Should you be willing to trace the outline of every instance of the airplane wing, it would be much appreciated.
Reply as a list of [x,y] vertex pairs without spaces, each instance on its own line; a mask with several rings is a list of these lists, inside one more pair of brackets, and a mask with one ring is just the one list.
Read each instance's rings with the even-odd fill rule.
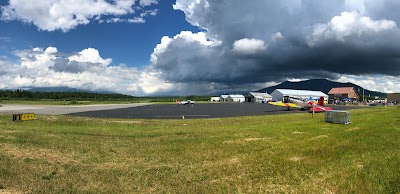
[[297,108],[301,108],[301,107],[293,103],[284,103],[281,101],[277,101],[279,102],[271,102],[267,103],[275,106],[277,106],[290,107]]
[[314,109],[314,112],[321,112],[329,110],[333,110],[332,109],[331,107],[327,107],[323,106],[315,105],[314,108],[310,108],[310,111],[313,111]]

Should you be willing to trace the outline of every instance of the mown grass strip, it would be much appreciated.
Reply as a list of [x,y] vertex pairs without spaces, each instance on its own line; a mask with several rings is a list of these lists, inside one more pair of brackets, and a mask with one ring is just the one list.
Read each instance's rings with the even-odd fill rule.
[[398,138],[400,134],[400,108],[372,108],[351,111],[351,125],[324,123],[324,114],[318,114],[313,119],[309,113],[214,119],[175,120],[98,119],[63,116],[47,116],[39,115],[37,121],[12,123],[10,115],[0,115],[0,190],[17,192],[84,193],[219,193],[350,193],[400,193],[400,142]]

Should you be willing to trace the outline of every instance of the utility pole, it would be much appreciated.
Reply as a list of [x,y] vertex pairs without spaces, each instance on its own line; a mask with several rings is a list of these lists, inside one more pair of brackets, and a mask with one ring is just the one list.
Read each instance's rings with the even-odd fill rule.
[[363,90],[363,104],[365,102],[364,91],[364,87]]

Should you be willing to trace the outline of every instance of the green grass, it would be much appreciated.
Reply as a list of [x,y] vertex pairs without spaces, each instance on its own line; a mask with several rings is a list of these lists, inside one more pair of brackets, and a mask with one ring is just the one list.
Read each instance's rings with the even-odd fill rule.
[[323,122],[324,114],[317,114],[313,119],[309,113],[299,114],[213,119],[179,120],[136,120],[100,119],[59,116],[37,116],[38,120],[27,122],[11,122],[11,115],[0,115],[0,192],[61,193],[396,193],[400,193],[400,108],[381,108],[351,110],[351,125],[332,124]]

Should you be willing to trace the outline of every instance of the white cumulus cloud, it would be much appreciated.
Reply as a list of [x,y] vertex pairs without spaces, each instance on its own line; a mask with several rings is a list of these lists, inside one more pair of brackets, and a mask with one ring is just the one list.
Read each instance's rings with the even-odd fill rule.
[[104,59],[100,56],[99,51],[93,48],[89,48],[83,50],[76,55],[71,55],[73,56],[68,57],[69,61],[73,61],[87,63],[92,63],[96,64],[97,63],[103,65],[101,66],[106,66],[110,64],[113,61],[110,58]]
[[252,39],[245,38],[235,41],[233,44],[233,51],[242,54],[256,54],[266,50],[267,48],[267,47],[266,43],[262,40]]
[[310,38],[310,45],[314,45],[316,42],[320,42],[328,39],[333,38],[340,41],[345,41],[346,38],[358,37],[372,35],[376,35],[380,33],[385,31],[389,31],[397,29],[397,26],[395,21],[388,20],[384,19],[380,20],[374,20],[367,16],[363,16],[357,12],[342,12],[340,16],[336,16],[331,19],[331,21],[325,24],[319,24],[315,25],[312,35]]
[[399,77],[395,76],[376,75],[366,76],[343,75],[342,75],[337,81],[342,82],[348,82],[353,83],[371,91],[376,91],[388,93],[395,93],[395,92],[399,93],[400,91],[399,87],[400,85],[400,81]]
[[[1,7],[1,19],[6,21],[15,20],[19,20],[36,25],[39,29],[48,31],[61,30],[65,32],[70,30],[79,25],[84,25],[89,23],[95,19],[100,20],[101,16],[126,16],[135,14],[135,10],[134,8],[136,0],[116,0],[111,2],[104,0],[42,0],[33,2],[30,0],[10,0],[8,5]],[[141,0],[139,3],[141,7],[149,6],[158,2],[157,0]],[[125,21],[125,19],[118,20],[114,18],[106,21],[111,22],[118,22]],[[131,21],[142,21],[137,19],[131,19],[133,20],[128,22],[135,23],[144,23],[142,22],[133,22]],[[153,16],[155,14],[148,14]],[[143,20],[143,17],[139,17]]]
[[113,59],[101,57],[99,51],[93,48],[88,48],[74,54],[62,54],[68,56],[59,56],[57,47],[49,47],[45,49],[37,48],[30,50],[25,50],[15,51],[14,54],[20,58],[18,63],[14,63],[0,59],[0,64],[2,68],[2,76],[0,76],[0,89],[14,89],[32,87],[57,87],[61,86],[91,90],[103,90],[134,95],[149,95],[162,92],[167,93],[171,93],[172,89],[174,88],[172,84],[165,81],[159,77],[159,72],[150,70],[149,68],[139,69],[122,65],[110,65]]
[[161,41],[160,43],[156,45],[152,54],[151,53],[150,61],[154,64],[158,63],[157,62],[158,57],[156,56],[162,55],[166,50],[172,41],[173,42],[177,42],[181,41],[186,44],[199,44],[205,46],[217,46],[222,43],[216,41],[208,40],[205,33],[203,32],[193,33],[189,31],[183,31],[179,34],[178,34],[172,38],[171,38],[167,36],[162,37]]
[[285,38],[282,34],[281,32],[276,32],[278,33],[273,34],[271,37],[273,41],[277,41],[285,39]]

